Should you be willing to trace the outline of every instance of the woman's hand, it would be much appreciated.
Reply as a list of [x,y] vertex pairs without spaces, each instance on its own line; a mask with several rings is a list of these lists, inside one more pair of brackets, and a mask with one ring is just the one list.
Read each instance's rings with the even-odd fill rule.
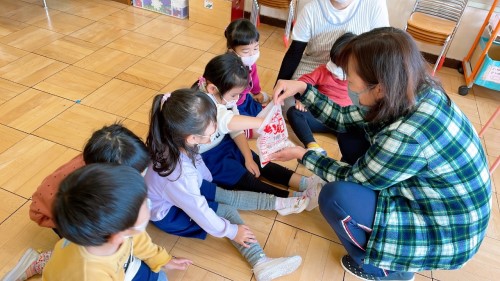
[[302,95],[305,91],[307,87],[307,85],[305,82],[293,80],[278,80],[275,87],[274,88],[273,100],[276,105],[283,105],[284,103],[285,98],[293,96],[298,93]]
[[305,107],[300,101],[296,100],[295,103],[295,108],[300,111],[302,112],[306,112],[307,111]]
[[236,237],[232,240],[235,242],[241,245],[246,248],[247,248],[251,247],[246,243],[256,243],[257,241],[255,236],[248,226],[244,225],[238,225],[238,231]]
[[260,171],[258,165],[253,159],[248,159],[250,160],[245,160],[245,166],[247,170],[257,178],[260,177]]
[[194,263],[190,260],[185,258],[179,258],[173,257],[168,263],[163,266],[163,269],[168,270],[186,270],[189,265],[193,264]]
[[304,155],[307,151],[305,148],[297,146],[293,146],[295,147],[287,147],[277,152],[272,154],[270,157],[270,159],[278,161],[288,161],[294,159],[302,159]]

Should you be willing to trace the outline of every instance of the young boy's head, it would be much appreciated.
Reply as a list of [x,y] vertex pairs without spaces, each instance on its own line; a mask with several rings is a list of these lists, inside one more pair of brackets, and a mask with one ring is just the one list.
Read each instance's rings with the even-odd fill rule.
[[120,124],[112,124],[94,132],[88,141],[83,151],[84,160],[86,164],[99,163],[111,163],[120,164],[132,167],[141,173],[147,167],[150,161],[149,155],[146,147],[142,140],[131,131]]
[[148,206],[146,201],[147,189],[143,178],[136,169],[124,165],[106,164],[91,164],[83,167],[70,174],[61,184],[53,205],[53,211],[57,228],[61,236],[81,246],[100,246],[119,235],[121,239],[137,234],[144,230],[150,218]]
[[354,38],[356,37],[356,35],[350,32],[346,32],[337,39],[332,46],[332,47],[330,51],[330,59],[334,64],[338,65],[338,60],[340,53],[344,47],[348,43]]

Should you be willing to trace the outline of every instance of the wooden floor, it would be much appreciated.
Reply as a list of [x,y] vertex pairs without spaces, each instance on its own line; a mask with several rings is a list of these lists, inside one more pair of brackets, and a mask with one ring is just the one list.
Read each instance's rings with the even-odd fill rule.
[[[91,132],[107,124],[120,120],[143,138],[148,130],[148,114],[152,97],[159,92],[164,92],[191,85],[201,74],[208,60],[226,50],[223,30],[161,15],[110,1],[86,0],[48,0],[49,10],[41,8],[41,0],[0,0],[0,277],[13,267],[26,248],[51,249],[58,238],[51,230],[39,227],[27,217],[31,194],[44,177],[80,152]],[[314,211],[281,218],[275,211],[242,212],[243,219],[253,229],[268,255],[272,257],[295,254],[301,255],[305,261],[296,273],[280,280],[356,280],[343,272],[338,260],[345,252],[335,235],[318,211]],[[209,238],[204,241],[171,236],[149,226],[148,230],[156,242],[162,245],[175,255],[191,258],[195,263],[186,272],[169,273],[169,280],[253,280],[249,266],[226,239]],[[492,216],[487,236],[478,254],[462,270],[422,272],[417,275],[416,281],[445,280],[455,281],[500,280],[500,215],[497,192],[494,187]],[[475,86],[467,97],[456,95],[457,88],[464,83],[462,76],[452,69],[443,69],[438,73],[447,91],[479,130],[500,103],[500,93]],[[282,41],[283,29],[261,25],[261,56],[258,62],[260,79],[264,90],[270,94],[285,50]],[[500,119],[487,132],[483,140],[490,162],[500,154]],[[335,140],[328,136],[319,136],[320,141],[332,157],[339,159],[339,150]],[[285,165],[302,173],[310,173],[293,161],[288,161]],[[500,169],[494,174],[494,183],[500,187]]]

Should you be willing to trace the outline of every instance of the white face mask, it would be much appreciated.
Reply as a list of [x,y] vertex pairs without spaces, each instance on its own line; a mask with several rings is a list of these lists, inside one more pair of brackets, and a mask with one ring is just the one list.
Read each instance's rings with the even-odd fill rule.
[[250,68],[251,66],[255,64],[258,59],[260,55],[260,53],[258,50],[254,55],[242,57],[240,57],[244,65]]
[[237,100],[235,100],[227,101],[223,96],[222,98],[226,103],[225,105],[227,109],[229,109],[237,106]]
[[340,67],[339,67],[331,61],[329,61],[326,65],[327,69],[335,76],[339,79],[342,80],[346,80],[346,76],[342,68]]

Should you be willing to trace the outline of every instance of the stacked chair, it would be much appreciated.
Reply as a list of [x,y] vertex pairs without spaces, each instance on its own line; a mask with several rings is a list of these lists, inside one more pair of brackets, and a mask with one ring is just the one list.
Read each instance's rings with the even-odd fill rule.
[[441,51],[434,66],[432,74],[434,75],[437,70],[442,66],[447,52],[460,23],[464,11],[467,5],[468,0],[417,0],[406,26],[405,30],[417,41],[429,44],[441,46]]
[[283,41],[286,47],[288,47],[291,33],[292,25],[295,18],[296,0],[253,0],[252,7],[251,20],[257,27],[260,22],[259,18],[260,8],[261,6],[265,6],[280,9],[288,9],[288,16],[286,24],[285,31],[283,37]]

